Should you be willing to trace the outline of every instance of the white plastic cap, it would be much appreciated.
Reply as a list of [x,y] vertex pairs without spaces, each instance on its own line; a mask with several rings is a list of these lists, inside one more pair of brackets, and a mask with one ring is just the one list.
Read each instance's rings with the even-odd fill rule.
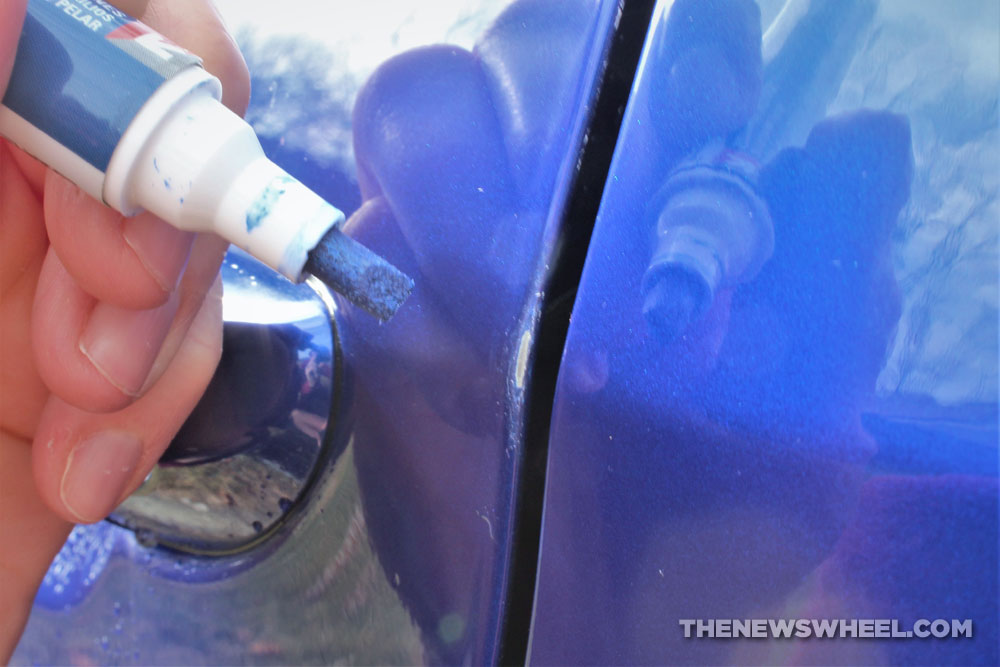
[[144,106],[116,149],[108,169],[104,192],[105,202],[128,216],[144,208],[184,231],[215,232],[294,281],[300,281],[308,253],[328,230],[343,223],[344,215],[267,158],[251,126],[217,100],[221,90],[216,79],[195,66],[167,82]]

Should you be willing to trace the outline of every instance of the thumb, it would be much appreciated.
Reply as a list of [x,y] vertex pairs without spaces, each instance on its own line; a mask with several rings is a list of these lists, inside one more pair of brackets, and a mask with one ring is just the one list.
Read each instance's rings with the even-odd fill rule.
[[0,4],[0,100],[6,88],[12,68],[26,8],[27,0],[3,0]]

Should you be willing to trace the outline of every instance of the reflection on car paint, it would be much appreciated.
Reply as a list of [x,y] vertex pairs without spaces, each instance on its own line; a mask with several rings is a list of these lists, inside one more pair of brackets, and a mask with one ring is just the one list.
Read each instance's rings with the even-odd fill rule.
[[773,253],[774,231],[768,208],[755,191],[758,166],[752,158],[711,143],[690,161],[683,163],[672,172],[649,206],[656,232],[653,257],[642,279],[643,313],[649,326],[664,343],[669,342],[704,315],[714,301],[717,293],[753,279]]
[[383,569],[422,633],[429,662],[479,662],[495,660],[512,531],[511,512],[520,455],[527,366],[522,341],[531,341],[546,253],[551,251],[551,231],[561,218],[563,178],[573,166],[586,108],[581,102],[589,93],[612,7],[594,2],[516,2],[495,21],[470,52],[450,46],[434,46],[407,52],[382,64],[360,91],[354,112],[355,149],[363,202],[344,228],[414,278],[416,285],[408,306],[382,327],[345,310],[344,347],[354,398],[355,457],[366,525]]
[[[554,409],[531,655],[534,664],[876,663],[994,663],[998,660],[996,340],[974,333],[980,325],[968,310],[996,319],[997,235],[976,211],[996,210],[996,169],[979,160],[932,164],[950,151],[929,136],[926,115],[939,114],[945,129],[967,122],[946,102],[913,101],[916,91],[948,90],[963,69],[940,69],[927,76],[894,70],[893,54],[920,41],[904,31],[954,20],[965,11],[928,5],[858,2],[790,2],[774,27],[762,32],[757,5],[747,0],[661,2],[630,100],[573,314]],[[698,310],[677,305],[651,314],[643,281],[662,239],[690,222],[656,197],[686,163],[719,145],[761,165],[754,184],[743,181],[773,220],[773,251],[756,273],[716,291],[702,314],[686,323],[662,321]],[[988,255],[988,267],[960,284],[942,268],[919,275],[944,301],[963,302],[964,343],[953,365],[930,366],[933,356],[911,361],[909,375],[887,386],[900,338],[936,324],[915,318],[915,275],[901,272],[896,257],[909,226],[936,225],[941,208],[926,203],[975,191],[971,224],[961,215],[946,220],[966,256]],[[975,637],[948,642],[686,640],[677,619],[896,618],[904,626],[919,618],[973,618]],[[996,149],[996,62],[985,81],[955,82],[964,97],[992,100],[991,122],[961,135],[970,154]],[[879,77],[895,77],[904,94],[882,93]],[[918,250],[910,242],[907,253],[948,254],[947,243]],[[727,237],[750,256],[758,239]],[[956,374],[968,360],[990,370]],[[941,44],[944,28],[925,38]]]

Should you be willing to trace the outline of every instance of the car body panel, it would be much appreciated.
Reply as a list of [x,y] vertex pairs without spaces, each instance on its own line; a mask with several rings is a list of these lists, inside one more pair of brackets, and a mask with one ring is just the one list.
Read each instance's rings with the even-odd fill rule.
[[[253,526],[261,538],[211,557],[164,548],[186,544],[173,525],[165,537],[161,524],[129,512],[129,526],[151,525],[140,536],[107,524],[77,528],[43,588],[14,662],[235,663],[485,663],[497,660],[505,603],[533,336],[547,264],[554,247],[617,10],[615,2],[568,0],[559,2],[465,3],[434,32],[419,38],[432,44],[403,50],[418,15],[402,8],[395,55],[358,76],[344,44],[359,44],[326,3],[300,3],[301,14],[292,29],[321,40],[271,33],[266,22],[274,7],[243,8],[241,15],[259,21],[260,33],[240,32],[255,86],[249,116],[271,158],[350,213],[346,231],[416,279],[413,295],[393,319],[383,324],[337,299],[332,307],[338,350],[323,363],[336,363],[329,422],[317,422],[295,410],[281,419],[313,424],[314,437],[326,440],[315,478],[296,504],[271,508],[288,514],[273,525]],[[264,503],[277,477],[267,476],[247,492]],[[480,26],[464,46],[432,43],[469,32],[461,21]],[[175,506],[209,515],[210,503],[191,495]],[[187,543],[211,546],[211,537],[200,533]],[[265,320],[273,305],[259,302],[257,315]],[[239,517],[242,491],[231,493]],[[246,382],[278,382],[267,374]],[[276,433],[278,422],[256,426]],[[259,368],[275,368],[263,357]]]
[[[530,656],[531,664],[996,663],[998,657],[997,372],[998,77],[996,6],[849,1],[782,3],[660,2],[626,112],[570,324],[554,406]],[[686,638],[683,619],[895,619],[904,632],[918,619],[972,619],[972,638],[927,641],[890,639],[788,640]]]

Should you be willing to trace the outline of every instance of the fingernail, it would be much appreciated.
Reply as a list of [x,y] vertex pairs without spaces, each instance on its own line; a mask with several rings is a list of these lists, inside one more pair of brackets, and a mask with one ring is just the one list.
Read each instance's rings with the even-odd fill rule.
[[179,295],[175,290],[164,305],[148,310],[135,310],[123,308],[103,302],[97,304],[80,339],[79,347],[81,351],[110,383],[129,396],[137,397],[164,341],[179,304]]
[[194,237],[192,233],[179,231],[166,223],[150,215],[139,215],[125,221],[123,228],[123,236],[125,240],[153,278],[166,291],[172,291],[176,286],[188,258]]
[[114,509],[125,490],[142,455],[142,442],[131,434],[121,431],[105,431],[93,435],[79,443],[70,454],[61,484],[60,495],[65,506],[80,522],[93,522],[102,519]]

